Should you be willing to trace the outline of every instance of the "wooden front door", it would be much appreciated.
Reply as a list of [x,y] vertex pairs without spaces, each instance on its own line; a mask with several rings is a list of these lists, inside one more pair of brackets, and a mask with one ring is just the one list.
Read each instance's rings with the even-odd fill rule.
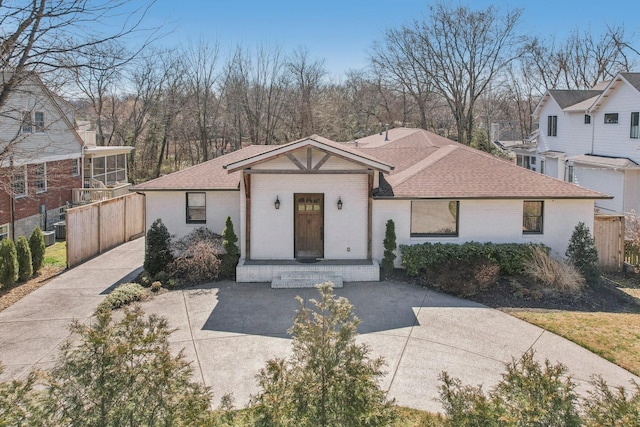
[[295,258],[322,258],[324,253],[323,238],[324,231],[323,226],[324,213],[323,194],[315,193],[310,194],[295,194]]

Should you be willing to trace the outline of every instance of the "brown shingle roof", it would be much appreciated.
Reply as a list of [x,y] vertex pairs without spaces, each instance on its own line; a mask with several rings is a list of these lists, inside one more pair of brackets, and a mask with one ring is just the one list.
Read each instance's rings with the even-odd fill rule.
[[239,189],[240,172],[229,173],[223,167],[224,165],[271,150],[274,146],[256,145],[251,145],[244,148],[191,167],[134,186],[133,190],[145,191],[152,190],[204,190],[206,189],[231,190]]
[[[394,135],[390,130],[389,142],[361,146],[361,151],[370,152],[378,158],[396,165],[396,169],[386,180],[392,188],[394,197],[429,198],[583,198],[591,199],[608,197],[600,193],[590,190],[522,168],[512,163],[429,132],[415,129],[412,133],[405,130]],[[402,167],[398,165],[398,161],[402,162]]]
[[[600,193],[522,168],[512,163],[429,132],[419,129],[398,128],[389,130],[389,141],[384,141],[386,135],[374,135],[358,140],[358,145],[338,143],[315,135],[308,138],[362,157],[395,166],[386,179],[381,178],[381,186],[375,193],[377,197],[430,198],[533,198],[537,199],[562,198],[575,198],[596,199],[609,197]],[[239,188],[240,171],[229,173],[224,166],[276,150],[273,146],[253,145],[192,167],[136,186],[134,191],[204,189],[234,190]]]

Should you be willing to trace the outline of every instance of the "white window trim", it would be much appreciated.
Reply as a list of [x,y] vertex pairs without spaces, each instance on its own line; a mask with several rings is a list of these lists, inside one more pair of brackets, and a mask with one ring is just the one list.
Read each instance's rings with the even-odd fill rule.
[[[35,183],[36,193],[40,194],[41,193],[47,192],[48,188],[47,169],[47,163],[41,163],[36,165],[35,178]],[[44,184],[43,188],[38,188],[39,179],[38,174],[38,168],[42,166],[44,170],[43,178]]]
[[16,199],[24,197],[26,197],[28,192],[27,168],[26,166],[25,166],[20,166],[14,170],[13,174],[16,175],[16,173],[19,173],[19,169],[22,169],[22,173],[24,178],[24,192],[19,194],[15,194],[15,187],[12,182],[12,187],[13,197]]
[[[32,126],[33,132],[37,132],[41,133],[45,131],[45,115],[43,111],[38,111],[34,112],[34,117]],[[40,125],[37,121],[36,118],[38,114],[42,114],[42,122]]]
[[75,162],[74,163],[72,166],[72,176],[74,176],[75,177],[80,176],[81,164],[81,160],[80,158],[71,159]]
[[9,234],[9,224],[5,224],[0,226],[0,240],[2,240],[4,238],[8,238]]
[[32,115],[30,111],[22,111],[21,116],[20,129],[20,133],[23,134],[28,134],[33,132],[33,126]]

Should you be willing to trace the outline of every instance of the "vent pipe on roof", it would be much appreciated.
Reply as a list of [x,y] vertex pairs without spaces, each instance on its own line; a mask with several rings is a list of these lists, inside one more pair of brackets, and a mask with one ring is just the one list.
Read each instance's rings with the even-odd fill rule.
[[385,124],[386,131],[385,136],[385,140],[383,141],[389,141],[388,137],[389,125],[390,124]]
[[354,140],[355,147],[358,147],[358,140]]

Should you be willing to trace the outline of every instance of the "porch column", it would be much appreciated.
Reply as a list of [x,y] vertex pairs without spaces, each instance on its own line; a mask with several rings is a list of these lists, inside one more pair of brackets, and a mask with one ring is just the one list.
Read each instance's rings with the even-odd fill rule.
[[251,175],[247,173],[244,169],[242,172],[242,176],[244,184],[245,196],[245,259],[251,259],[250,252],[251,213]]
[[372,194],[374,178],[373,172],[368,175],[368,188],[367,192],[368,198],[368,204],[367,233],[367,259],[370,260],[372,259]]

